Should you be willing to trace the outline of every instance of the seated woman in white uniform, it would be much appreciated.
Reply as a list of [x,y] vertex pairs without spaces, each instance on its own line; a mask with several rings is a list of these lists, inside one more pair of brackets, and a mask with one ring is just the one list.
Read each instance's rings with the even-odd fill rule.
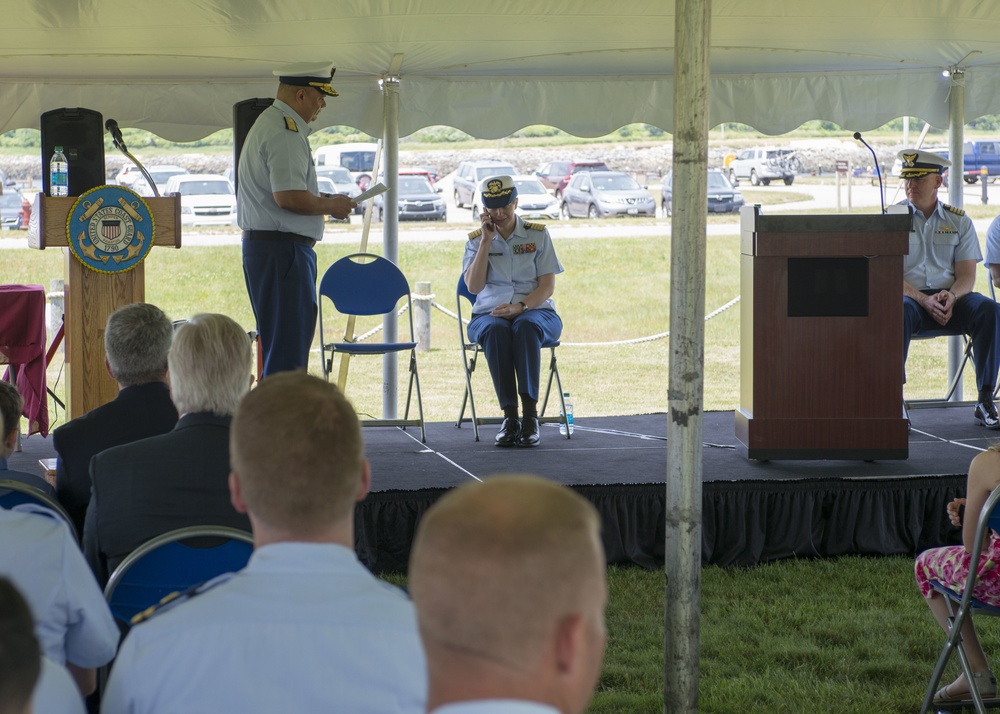
[[516,215],[517,190],[511,176],[496,176],[484,182],[482,227],[470,234],[463,260],[464,277],[470,292],[477,296],[467,335],[482,346],[504,417],[496,442],[497,446],[534,447],[540,442],[537,408],[542,343],[559,339],[563,322],[556,313],[552,298],[556,274],[563,272],[545,225],[526,222]]

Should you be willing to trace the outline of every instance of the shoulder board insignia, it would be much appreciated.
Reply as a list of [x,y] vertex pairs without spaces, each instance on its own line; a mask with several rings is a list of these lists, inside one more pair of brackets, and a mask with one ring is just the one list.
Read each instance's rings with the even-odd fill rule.
[[965,210],[946,204],[942,203],[943,207],[948,211],[960,216],[965,216]]
[[156,604],[134,615],[130,621],[133,626],[146,621],[157,615],[169,610],[180,604],[184,603],[226,581],[232,577],[235,573],[226,573],[207,581],[194,586],[184,591],[173,592],[164,597]]
[[297,126],[295,122],[292,118],[288,116],[284,116],[284,119],[287,129],[294,132],[298,132]]
[[482,235],[483,232],[481,228],[477,229],[472,232],[468,234],[468,238],[471,240],[476,238]]
[[530,222],[523,222],[526,229],[538,231],[542,231],[546,228],[545,224]]

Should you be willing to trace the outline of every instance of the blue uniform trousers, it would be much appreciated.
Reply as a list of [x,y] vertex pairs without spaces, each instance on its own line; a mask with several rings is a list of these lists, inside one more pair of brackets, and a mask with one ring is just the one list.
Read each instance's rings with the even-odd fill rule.
[[263,378],[278,372],[307,369],[310,350],[315,332],[317,313],[317,298],[316,291],[317,269],[316,255],[312,247],[304,243],[291,240],[265,240],[244,238],[242,245],[244,274],[260,338],[260,348],[263,359]]
[[525,312],[511,320],[492,316],[486,313],[473,316],[468,327],[469,339],[481,345],[493,380],[495,391],[502,409],[517,407],[519,394],[525,394],[537,402],[539,393],[539,380],[542,344],[559,340],[562,329],[562,321],[553,309],[537,309]]
[[[978,390],[988,387],[995,388],[1000,364],[1000,304],[978,293],[970,293],[955,303],[951,319],[944,328],[956,330],[970,336],[973,348],[972,359],[975,367]],[[943,328],[916,301],[904,296],[904,322],[903,331],[904,365],[912,335]],[[932,290],[924,293],[933,294],[940,291]]]

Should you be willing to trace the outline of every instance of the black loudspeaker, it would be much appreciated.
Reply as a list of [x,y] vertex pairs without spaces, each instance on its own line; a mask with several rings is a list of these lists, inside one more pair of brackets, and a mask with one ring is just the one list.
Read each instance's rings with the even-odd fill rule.
[[233,108],[234,142],[234,167],[233,178],[234,188],[238,189],[238,177],[239,159],[247,134],[259,115],[274,102],[274,98],[253,98],[236,103]]
[[43,187],[44,195],[50,195],[49,163],[56,146],[62,146],[68,162],[69,172],[68,196],[76,197],[97,186],[106,184],[103,117],[99,112],[84,108],[62,108],[42,113],[40,120],[40,128]]

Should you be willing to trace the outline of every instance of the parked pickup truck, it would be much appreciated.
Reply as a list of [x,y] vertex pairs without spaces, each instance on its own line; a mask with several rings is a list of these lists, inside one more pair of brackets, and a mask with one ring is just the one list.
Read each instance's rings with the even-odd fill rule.
[[727,168],[729,177],[734,184],[741,179],[748,179],[754,187],[762,184],[766,186],[770,184],[771,180],[780,180],[786,185],[792,185],[796,171],[799,167],[795,153],[789,149],[766,148],[743,149],[728,163]]
[[[982,169],[986,169],[991,182],[1000,174],[1000,141],[973,141],[964,143],[963,147],[964,159],[964,179],[966,183],[973,184],[982,176]],[[949,153],[945,151],[942,155],[947,158]]]
[[[990,183],[1000,174],[1000,141],[986,140],[988,141],[979,141],[965,142],[963,146],[964,162],[964,182],[971,184],[976,183],[982,175],[982,169],[986,167]],[[924,146],[924,150],[949,159],[949,151],[947,146]],[[901,161],[897,158],[892,167],[892,174],[898,176],[902,166]],[[948,172],[946,169],[945,176],[945,184],[947,184]]]

